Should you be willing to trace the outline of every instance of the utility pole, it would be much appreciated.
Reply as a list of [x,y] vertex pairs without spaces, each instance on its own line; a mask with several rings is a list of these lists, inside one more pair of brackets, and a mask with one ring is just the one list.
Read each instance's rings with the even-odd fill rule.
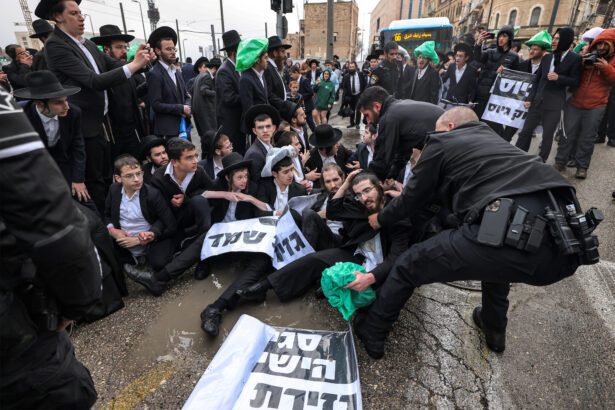
[[611,22],[613,19],[615,12],[615,2],[611,1],[607,7],[607,10],[606,10],[602,27],[606,29],[610,27]]
[[147,36],[144,22],[144,18],[141,4],[139,0],[132,0],[132,2],[137,3],[139,6],[142,23],[144,37],[144,41],[147,41]]
[[183,61],[182,54],[181,42],[180,37],[180,33],[179,28],[178,21],[176,18],[176,24],[177,40],[177,44],[179,49],[180,55],[180,61]]
[[220,9],[221,21],[221,25],[222,33],[226,32],[225,31],[224,22],[223,3],[223,0],[220,0]]
[[212,23],[211,28],[212,41],[213,47],[213,53],[214,57],[217,53],[216,44],[216,42],[214,29],[214,25]]
[[552,32],[553,26],[555,22],[556,16],[558,9],[560,1],[561,0],[555,0],[553,7],[550,21],[548,29],[549,32]]
[[327,13],[326,36],[326,58],[332,60],[334,51],[333,45],[334,15],[334,0],[327,0]]
[[276,12],[276,33],[278,37],[283,38],[284,38],[283,27],[283,14],[281,9]]
[[265,37],[268,37],[268,29],[267,22],[265,22]]
[[[160,17],[159,11],[158,10],[155,5],[154,0],[147,0],[148,4],[148,12],[147,12],[150,23],[151,31],[152,31],[156,30],[158,21],[159,21]],[[154,47],[154,44],[150,46]]]
[[125,36],[127,33],[127,28],[125,20],[124,9],[123,11],[123,6],[122,2],[119,2],[120,9],[123,26]]

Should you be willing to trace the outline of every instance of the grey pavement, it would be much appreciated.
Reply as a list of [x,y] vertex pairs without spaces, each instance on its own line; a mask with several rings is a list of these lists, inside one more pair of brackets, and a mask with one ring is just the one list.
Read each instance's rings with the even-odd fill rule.
[[[421,287],[407,303],[386,344],[386,356],[378,362],[369,358],[361,345],[357,344],[364,409],[467,408],[541,408],[615,408],[615,264],[606,261],[615,261],[615,203],[610,198],[615,186],[615,148],[596,146],[588,179],[581,181],[572,179],[573,169],[567,173],[577,190],[582,206],[594,205],[602,209],[606,219],[598,230],[602,260],[600,264],[580,268],[574,276],[549,287],[538,287],[516,284],[511,289],[506,351],[502,355],[489,352],[471,317],[473,308],[480,304],[480,292],[439,284]],[[265,303],[242,306],[224,316],[220,337],[210,340],[200,329],[199,312],[214,300],[242,269],[240,262],[230,260],[213,268],[211,276],[203,281],[194,280],[191,270],[173,284],[162,297],[152,297],[139,285],[128,281],[130,295],[124,299],[127,307],[95,323],[78,327],[72,334],[77,356],[91,370],[99,395],[96,407],[113,408],[180,408],[241,313],[250,314],[270,324],[315,329],[346,330],[348,326],[339,313],[322,300],[316,300],[311,293],[290,303],[281,304],[271,292]],[[331,123],[344,129],[344,145],[351,147],[359,140],[359,130],[344,128],[348,121],[332,116]],[[531,152],[537,152],[538,138],[533,141]]]

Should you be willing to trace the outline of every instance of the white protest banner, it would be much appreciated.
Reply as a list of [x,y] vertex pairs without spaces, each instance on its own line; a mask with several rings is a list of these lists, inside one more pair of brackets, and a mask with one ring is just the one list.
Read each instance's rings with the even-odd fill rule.
[[311,208],[317,201],[318,197],[317,193],[313,195],[299,196],[291,198],[288,202],[287,207],[294,210],[300,214],[307,208]]
[[351,332],[318,331],[289,328],[271,327],[247,315],[242,315],[201,378],[185,404],[183,410],[210,408],[214,409],[301,409],[308,408],[362,410],[362,402],[355,346]]
[[276,231],[277,217],[264,217],[223,223],[217,223],[212,226],[205,236],[201,253],[201,260],[205,259],[209,257],[230,252],[259,252],[266,253],[273,258]]
[[498,75],[491,90],[491,95],[481,119],[517,128],[522,128],[527,114],[527,109],[524,108],[524,103],[530,92],[535,75],[534,74],[505,69]]
[[291,262],[301,257],[314,252],[314,250],[304,236],[296,224],[290,212],[285,212],[278,221],[275,239],[275,258],[272,254],[272,261],[274,268],[279,269]]

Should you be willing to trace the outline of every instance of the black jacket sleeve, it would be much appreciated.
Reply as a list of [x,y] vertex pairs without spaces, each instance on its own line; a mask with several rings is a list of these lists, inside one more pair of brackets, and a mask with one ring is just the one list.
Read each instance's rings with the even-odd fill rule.
[[86,154],[81,121],[81,111],[79,107],[72,105],[71,110],[74,117],[74,121],[72,125],[72,128],[75,133],[72,139],[71,149],[72,167],[71,182],[78,183],[83,183],[85,179]]
[[150,209],[151,215],[155,218],[155,222],[151,226],[150,230],[154,233],[156,241],[172,236],[176,231],[177,227],[176,220],[169,206],[159,191],[151,185],[148,189],[148,206]]

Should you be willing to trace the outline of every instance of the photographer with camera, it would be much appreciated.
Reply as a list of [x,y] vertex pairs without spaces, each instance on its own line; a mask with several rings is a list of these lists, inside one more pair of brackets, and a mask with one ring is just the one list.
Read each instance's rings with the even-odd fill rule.
[[615,29],[608,29],[601,32],[590,45],[589,52],[583,56],[584,65],[581,80],[571,99],[565,111],[565,130],[567,139],[559,144],[554,166],[562,173],[565,169],[567,160],[571,154],[575,161],[577,169],[575,177],[581,179],[586,178],[594,148],[594,142],[597,131],[607,106],[610,90],[615,84]]

